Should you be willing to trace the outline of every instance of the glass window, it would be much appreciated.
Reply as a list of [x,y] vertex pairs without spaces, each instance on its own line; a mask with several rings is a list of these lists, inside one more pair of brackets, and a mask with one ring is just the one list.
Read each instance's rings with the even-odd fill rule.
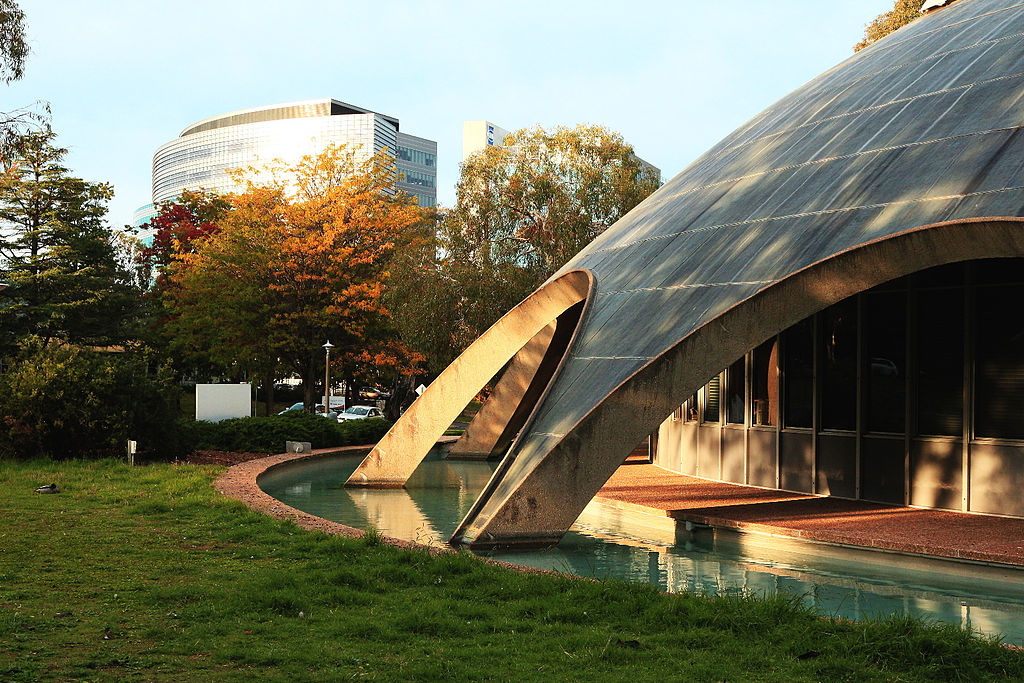
[[931,268],[914,274],[914,280],[917,286],[922,288],[939,287],[948,287],[963,286],[965,271],[965,265],[963,261]]
[[778,338],[773,338],[755,348],[753,354],[752,381],[752,397],[753,401],[751,419],[751,423],[755,425],[776,425],[778,421]]
[[831,430],[856,430],[857,384],[857,299],[852,297],[830,307],[821,313],[820,323],[821,345],[821,428]]
[[812,427],[813,411],[813,324],[812,319],[808,318],[785,331],[783,336],[784,352],[784,391],[785,423],[786,427]]
[[727,422],[733,424],[744,424],[745,402],[745,358],[740,358],[728,367],[726,380],[727,388],[727,403],[726,412]]
[[865,389],[867,430],[872,432],[901,433],[905,431],[906,363],[906,295],[901,292],[868,293],[864,298],[865,336]]
[[961,436],[962,430],[963,359],[964,347],[963,324],[963,289],[920,290],[917,294],[917,347],[918,367],[917,371],[918,433],[926,435]]
[[686,402],[683,407],[684,421],[691,422],[698,420],[698,396],[695,392]]
[[708,383],[704,388],[704,399],[703,422],[708,423],[718,423],[720,418],[719,416],[720,394],[720,376],[716,375]]
[[1024,439],[1024,317],[1017,314],[1024,296],[1024,285],[997,287],[977,287],[976,292],[976,322],[975,435],[981,437]]

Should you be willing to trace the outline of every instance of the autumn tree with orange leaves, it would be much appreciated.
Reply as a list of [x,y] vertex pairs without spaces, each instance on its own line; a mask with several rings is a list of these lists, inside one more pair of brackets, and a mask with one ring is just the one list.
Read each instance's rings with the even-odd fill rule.
[[273,378],[282,372],[296,372],[303,380],[307,407],[315,403],[314,387],[324,372],[322,344],[329,339],[337,348],[332,352],[332,376],[346,379],[350,393],[358,382],[390,374],[409,372],[422,358],[400,342],[382,298],[394,253],[420,231],[426,216],[413,199],[393,190],[396,171],[392,157],[382,153],[363,163],[356,160],[354,153],[342,147],[332,147],[291,167],[280,165],[270,169],[271,183],[257,186],[253,168],[237,177],[248,185],[245,192],[227,197],[231,206],[210,235],[200,238],[192,252],[178,253],[168,271],[170,280],[165,296],[170,316],[166,324],[179,347],[201,347],[218,363],[244,369],[263,378],[271,406]]

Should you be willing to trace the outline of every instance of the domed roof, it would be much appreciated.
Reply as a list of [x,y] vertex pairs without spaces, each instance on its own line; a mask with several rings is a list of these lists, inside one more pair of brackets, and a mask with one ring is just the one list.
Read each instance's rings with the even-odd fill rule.
[[694,391],[734,359],[804,317],[858,291],[922,267],[976,256],[1024,253],[1024,155],[1024,4],[1007,0],[962,0],[893,33],[794,91],[725,138],[581,251],[549,283],[573,271],[588,271],[593,281],[578,329],[558,371],[493,481],[464,523],[460,536],[473,543],[559,536],[634,445]]

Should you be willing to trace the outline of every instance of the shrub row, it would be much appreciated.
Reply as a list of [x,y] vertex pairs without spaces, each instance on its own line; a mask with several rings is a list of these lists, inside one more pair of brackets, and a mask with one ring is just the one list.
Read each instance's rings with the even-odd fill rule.
[[230,419],[214,423],[202,421],[191,421],[181,423],[193,448],[242,452],[280,453],[288,440],[310,442],[314,448],[321,448],[350,445],[372,444],[379,440],[392,424],[381,417],[350,421],[343,423],[299,410],[268,417],[254,417]]
[[162,460],[182,456],[187,448],[176,428],[176,393],[169,379],[153,375],[145,358],[138,353],[89,350],[36,339],[25,340],[16,357],[10,359],[0,376],[0,457],[26,458],[49,457],[56,459],[125,456],[128,439],[136,440],[140,451]]

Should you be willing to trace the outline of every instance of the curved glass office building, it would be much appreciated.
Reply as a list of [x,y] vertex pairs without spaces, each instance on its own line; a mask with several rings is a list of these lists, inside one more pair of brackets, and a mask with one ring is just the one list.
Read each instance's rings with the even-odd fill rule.
[[262,106],[228,113],[203,120],[189,126],[175,139],[161,146],[153,156],[153,203],[171,200],[185,190],[205,189],[223,194],[238,189],[226,171],[239,168],[258,167],[277,158],[287,164],[297,162],[302,156],[318,153],[331,144],[343,144],[356,151],[358,159],[366,159],[385,148],[395,153],[401,177],[396,188],[416,197],[422,207],[436,204],[436,142],[399,132],[399,119],[328,98]]

